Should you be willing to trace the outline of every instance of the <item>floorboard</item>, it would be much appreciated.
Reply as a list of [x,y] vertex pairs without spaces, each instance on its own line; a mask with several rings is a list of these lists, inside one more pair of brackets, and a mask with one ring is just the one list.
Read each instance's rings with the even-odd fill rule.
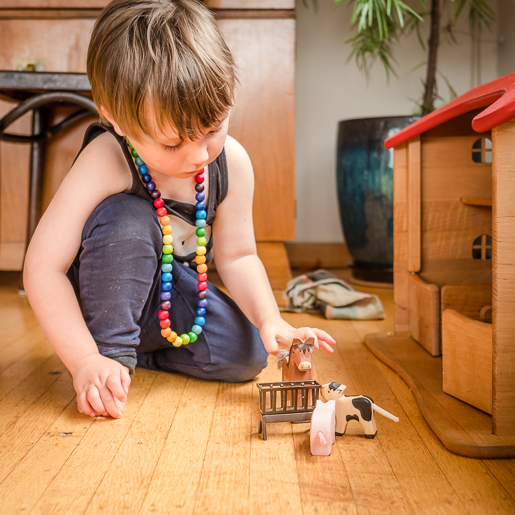
[[[193,513],[198,492],[219,389],[219,383],[214,381],[206,381],[194,378],[187,378],[179,404],[162,450],[144,501],[140,514],[173,513],[179,515]],[[156,398],[158,405],[162,407],[160,400]],[[159,374],[163,376],[168,374]],[[183,378],[187,376],[178,376]]]
[[[390,388],[398,400],[426,446],[461,501],[467,513],[488,513],[515,513],[512,496],[515,492],[515,479],[514,473],[515,460],[481,460],[462,457],[448,451],[428,426],[421,414],[415,399],[401,378],[382,363],[378,362],[378,367]],[[489,471],[495,469],[502,480],[495,479],[495,474]]]
[[[72,379],[43,336],[25,298],[17,295],[18,281],[14,274],[0,274],[0,482],[0,514],[181,514],[245,514],[253,515],[287,513],[303,515],[434,514],[515,514],[515,460],[484,460],[464,458],[449,452],[426,424],[410,390],[400,377],[374,357],[361,342],[367,333],[393,331],[393,291],[377,290],[388,317],[382,321],[350,322],[327,320],[315,315],[284,314],[284,318],[295,326],[316,326],[331,333],[338,342],[333,356],[318,351],[315,356],[315,378],[322,383],[337,381],[347,385],[347,394],[369,394],[377,404],[400,418],[399,424],[377,415],[378,433],[374,440],[365,440],[360,424],[351,420],[345,436],[337,438],[330,457],[312,457],[309,452],[309,424],[268,424],[268,440],[264,442],[258,433],[259,397],[255,382],[275,381],[281,377],[273,358],[255,381],[241,384],[228,384],[138,369],[130,389],[127,410],[120,420],[92,418],[77,413]],[[336,274],[345,278],[349,272],[336,270]]]
[[[252,409],[250,473],[249,495],[250,499],[249,514],[272,515],[277,514],[278,505],[283,510],[289,513],[301,513],[302,508],[301,493],[292,430],[294,426],[288,423],[267,424],[267,440],[263,441],[262,437],[258,434],[260,418],[259,409],[259,391],[253,384],[252,393]],[[278,378],[277,361],[273,358],[269,358],[269,364],[259,376],[259,382],[273,382]]]

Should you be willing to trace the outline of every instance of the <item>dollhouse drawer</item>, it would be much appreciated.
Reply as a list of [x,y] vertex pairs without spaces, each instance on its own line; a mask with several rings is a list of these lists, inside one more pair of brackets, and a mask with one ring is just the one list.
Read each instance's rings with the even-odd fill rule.
[[492,414],[492,324],[470,318],[452,309],[446,309],[442,316],[442,347],[443,369],[443,391],[487,413]]

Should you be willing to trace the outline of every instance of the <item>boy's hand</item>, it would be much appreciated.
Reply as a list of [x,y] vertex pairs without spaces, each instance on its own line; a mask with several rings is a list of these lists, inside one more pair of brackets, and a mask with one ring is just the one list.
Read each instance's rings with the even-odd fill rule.
[[305,327],[296,329],[279,317],[263,325],[260,330],[260,335],[266,349],[269,354],[276,355],[282,347],[288,349],[292,343],[294,338],[299,338],[304,341],[310,338],[314,338],[314,342],[315,349],[322,348],[326,353],[330,354],[335,351],[331,348],[337,342],[326,332],[316,328]]
[[77,395],[77,404],[79,412],[92,416],[111,416],[115,418],[120,418],[124,411],[127,399],[127,395],[131,381],[128,369],[116,361],[98,354],[94,354],[82,359],[72,371],[73,382]]

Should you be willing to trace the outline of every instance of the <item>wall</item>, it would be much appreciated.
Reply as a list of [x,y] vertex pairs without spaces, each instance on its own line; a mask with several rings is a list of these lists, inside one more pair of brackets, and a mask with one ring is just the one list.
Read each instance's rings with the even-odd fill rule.
[[515,7],[510,0],[498,0],[498,14],[499,54],[499,74],[500,76],[515,72]]
[[[319,12],[304,8],[302,0],[297,0],[296,113],[296,242],[343,242],[337,204],[335,174],[337,124],[339,120],[352,118],[411,114],[421,93],[421,79],[424,74],[424,67],[416,71],[410,71],[426,59],[415,35],[403,40],[395,52],[398,78],[392,77],[388,85],[381,63],[374,64],[368,85],[362,73],[357,70],[354,61],[346,63],[351,47],[344,42],[353,35],[350,28],[351,9],[344,2],[334,11],[333,0],[319,0]],[[459,95],[476,85],[498,77],[497,25],[492,33],[483,34],[479,70],[476,47],[467,35],[467,21],[465,17],[459,22],[455,35],[458,44],[452,44],[445,37],[440,48],[439,67]],[[515,17],[515,6],[508,0],[498,0],[509,5],[502,8]],[[448,101],[449,93],[441,80],[440,93]],[[449,17],[454,3],[447,2],[449,11],[444,16]],[[490,0],[490,4],[497,9],[497,0]],[[509,58],[513,62],[515,52],[511,51]],[[414,1],[408,2],[414,6],[420,5]]]

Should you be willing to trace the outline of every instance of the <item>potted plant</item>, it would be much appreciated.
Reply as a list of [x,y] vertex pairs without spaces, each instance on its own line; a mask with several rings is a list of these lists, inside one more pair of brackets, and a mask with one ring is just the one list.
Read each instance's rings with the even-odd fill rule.
[[[434,110],[436,101],[443,100],[438,92],[438,78],[442,79],[448,87],[452,99],[456,94],[448,80],[438,69],[438,52],[442,30],[452,37],[457,20],[468,10],[469,33],[472,38],[477,38],[485,29],[489,31],[496,16],[485,0],[452,0],[455,6],[453,18],[442,25],[442,3],[446,0],[419,0],[419,12],[399,0],[348,0],[353,9],[350,22],[356,34],[346,42],[352,47],[349,60],[354,59],[358,68],[368,77],[371,65],[378,60],[383,64],[388,79],[391,74],[395,75],[394,60],[395,45],[404,37],[415,32],[427,55],[426,61],[420,65],[426,67],[423,91],[414,114],[407,116],[356,119],[339,122],[337,161],[337,182],[341,221],[347,245],[353,259],[351,263],[354,281],[392,283],[393,277],[393,155],[383,147],[384,140],[422,116]],[[422,24],[429,25],[429,38],[426,46],[422,36]],[[317,9],[318,2],[327,0],[302,0],[305,6]],[[337,8],[344,0],[331,0]]]

